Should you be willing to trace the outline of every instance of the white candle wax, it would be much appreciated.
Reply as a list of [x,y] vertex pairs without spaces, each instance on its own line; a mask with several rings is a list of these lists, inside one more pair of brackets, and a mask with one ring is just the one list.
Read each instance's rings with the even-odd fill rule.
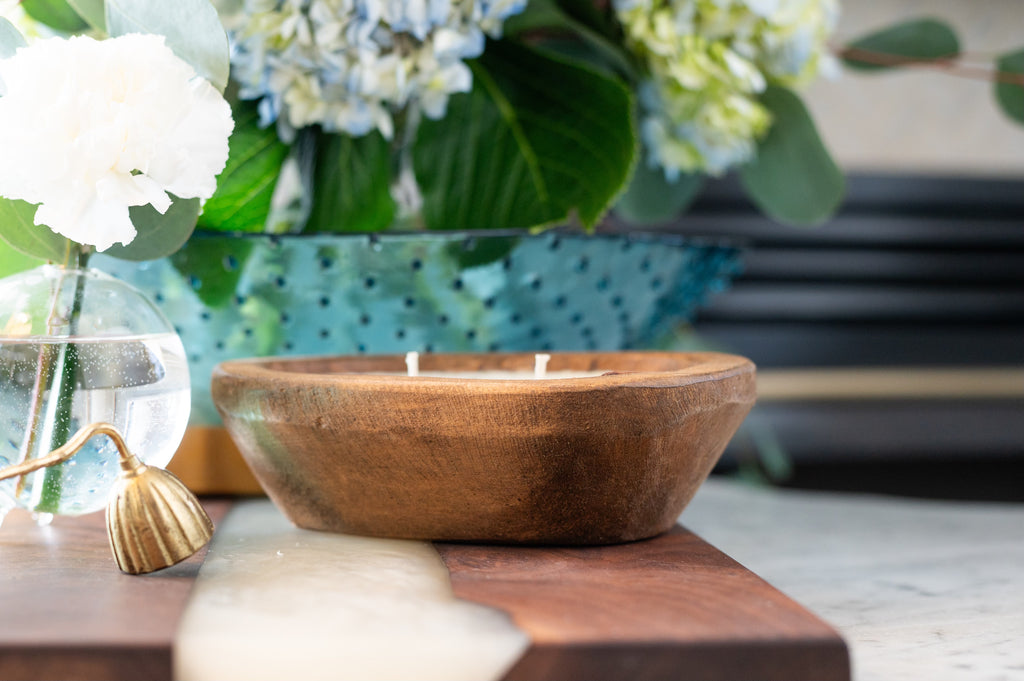
[[[405,375],[409,377],[435,377],[478,380],[482,379],[497,380],[524,380],[586,378],[599,376],[605,374],[607,370],[587,371],[566,370],[556,371],[547,371],[547,365],[551,358],[551,354],[541,353],[535,354],[535,364],[532,372],[527,370],[485,369],[473,371],[421,371],[419,367],[419,352],[411,351],[405,354],[405,362],[407,370]],[[388,375],[399,376],[404,374],[393,372],[364,372],[370,375]]]
[[411,351],[406,354],[405,362],[407,367],[407,372],[408,376],[419,376],[419,353],[415,351]]
[[[564,370],[560,371],[547,371],[543,376],[537,376],[534,372],[526,370],[519,371],[505,370],[481,370],[477,371],[420,371],[416,376],[423,377],[452,378],[475,380],[483,379],[498,380],[543,380],[597,377],[609,372],[605,370],[589,371]],[[403,375],[401,374],[389,374],[381,371],[379,375]]]

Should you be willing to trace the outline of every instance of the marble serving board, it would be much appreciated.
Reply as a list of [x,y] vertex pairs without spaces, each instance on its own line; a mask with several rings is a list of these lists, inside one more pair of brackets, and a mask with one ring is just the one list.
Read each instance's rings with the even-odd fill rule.
[[201,556],[154,576],[130,577],[118,572],[108,552],[102,515],[57,519],[51,527],[37,527],[24,515],[14,514],[0,532],[0,599],[6,615],[0,619],[0,679],[258,679],[262,678],[685,679],[846,680],[850,675],[847,647],[832,628],[683,526],[645,542],[595,548],[534,548],[444,544],[335,535],[294,529],[267,500],[236,502],[206,502],[219,527],[201,568]]

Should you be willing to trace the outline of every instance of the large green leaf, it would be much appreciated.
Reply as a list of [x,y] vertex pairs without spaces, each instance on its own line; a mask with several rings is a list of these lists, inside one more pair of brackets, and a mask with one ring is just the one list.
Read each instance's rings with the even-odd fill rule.
[[104,0],[67,0],[69,5],[76,11],[78,15],[88,23],[93,28],[101,32],[106,33],[106,28]]
[[229,71],[229,58],[227,37],[215,8],[208,0],[105,0],[107,30],[112,37],[132,33],[145,33],[163,35],[176,55],[192,65],[198,74],[206,79],[222,93],[226,88]]
[[687,208],[697,196],[704,183],[704,176],[697,174],[682,175],[674,182],[666,181],[662,168],[652,168],[640,161],[637,165],[630,183],[615,205],[615,213],[631,223],[644,224],[664,222],[676,216]]
[[226,306],[234,297],[236,288],[244,270],[244,265],[253,248],[253,241],[243,238],[212,238],[205,234],[200,233],[186,243],[184,247],[170,256],[170,262],[183,276],[188,278],[198,298],[207,306],[215,309]]
[[594,226],[623,187],[633,164],[636,145],[632,115],[632,96],[621,83],[582,66],[504,41],[490,43],[481,59],[473,63],[474,85],[472,92],[452,97],[444,119],[423,121],[415,144],[414,165],[424,199],[424,220],[429,229],[467,229],[529,227],[564,221],[574,212],[585,226]]
[[88,28],[86,21],[64,0],[22,0],[21,6],[29,17],[61,32],[72,33]]
[[861,70],[869,71],[901,66],[916,62],[957,58],[960,52],[959,40],[952,28],[940,20],[926,18],[907,21],[873,33],[852,42],[841,53],[846,66]]
[[137,231],[137,235],[127,246],[115,245],[103,252],[112,257],[133,261],[151,260],[170,255],[182,247],[194,230],[196,225],[200,206],[199,199],[185,199],[173,197],[173,202],[164,215],[159,214],[152,205],[134,206],[130,208],[131,220]]
[[376,231],[389,227],[396,209],[390,193],[391,157],[389,143],[377,132],[356,138],[347,135],[318,133],[315,144],[306,146],[315,149],[315,156],[312,160],[313,195],[312,210],[303,231],[309,232],[343,232]]
[[8,244],[20,252],[38,259],[56,262],[63,262],[69,251],[69,241],[64,237],[54,232],[45,226],[34,224],[34,218],[37,206],[24,201],[0,198],[0,237]]
[[511,17],[504,25],[505,35],[514,36],[528,34],[532,44],[589,63],[599,68],[631,78],[635,77],[635,70],[620,41],[611,35],[613,23],[606,21],[606,17],[595,8],[591,0],[531,0],[523,13]]
[[289,147],[280,141],[274,127],[260,128],[256,102],[234,102],[232,108],[235,126],[229,141],[229,154],[225,168],[220,175],[216,192],[205,204],[199,220],[200,227],[222,231],[258,232],[264,229],[274,190],[283,163],[289,152]]
[[999,56],[996,63],[999,76],[995,85],[995,94],[998,102],[1003,111],[1016,122],[1024,124],[1024,49]]
[[815,125],[800,98],[790,91],[780,87],[769,87],[762,96],[761,101],[772,113],[773,125],[759,147],[756,159],[739,169],[741,180],[748,193],[763,212],[782,222],[797,225],[811,225],[819,223],[831,216],[841,203],[845,188],[844,178],[819,137]]
[[17,49],[26,45],[26,41],[20,33],[7,19],[0,17],[0,59],[9,57],[14,55]]

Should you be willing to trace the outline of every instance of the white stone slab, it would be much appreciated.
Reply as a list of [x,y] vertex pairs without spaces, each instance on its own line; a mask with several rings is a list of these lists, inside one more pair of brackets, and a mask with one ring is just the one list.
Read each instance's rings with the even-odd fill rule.
[[252,501],[237,505],[219,526],[180,627],[175,653],[175,675],[178,681],[316,679],[497,679],[519,658],[529,641],[502,612],[454,599],[447,572],[432,545],[422,542],[364,538],[299,530],[291,526],[269,501]]
[[714,479],[705,484],[680,519],[683,524],[839,629],[851,648],[856,681],[981,681],[1008,681],[1024,679],[1024,505],[925,501],[866,495],[772,490]]

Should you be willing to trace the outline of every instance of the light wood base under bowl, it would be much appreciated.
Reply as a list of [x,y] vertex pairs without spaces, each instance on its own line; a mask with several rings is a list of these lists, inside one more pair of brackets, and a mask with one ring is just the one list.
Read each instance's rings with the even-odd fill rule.
[[219,426],[189,426],[176,452],[167,469],[174,474],[196,495],[237,495],[242,496],[263,495],[264,491],[252,474],[226,429]]
[[[669,529],[710,471],[755,400],[755,369],[749,359],[717,353],[557,353],[549,364],[549,371],[609,371],[613,375],[555,380],[483,380],[375,375],[371,372],[405,373],[403,356],[244,360],[222,363],[214,373],[212,394],[224,422],[257,479],[281,510],[299,527],[368,535],[432,540],[576,545],[618,543],[656,535]],[[424,355],[419,362],[423,371],[531,370],[533,354],[483,354],[479,355]]]

